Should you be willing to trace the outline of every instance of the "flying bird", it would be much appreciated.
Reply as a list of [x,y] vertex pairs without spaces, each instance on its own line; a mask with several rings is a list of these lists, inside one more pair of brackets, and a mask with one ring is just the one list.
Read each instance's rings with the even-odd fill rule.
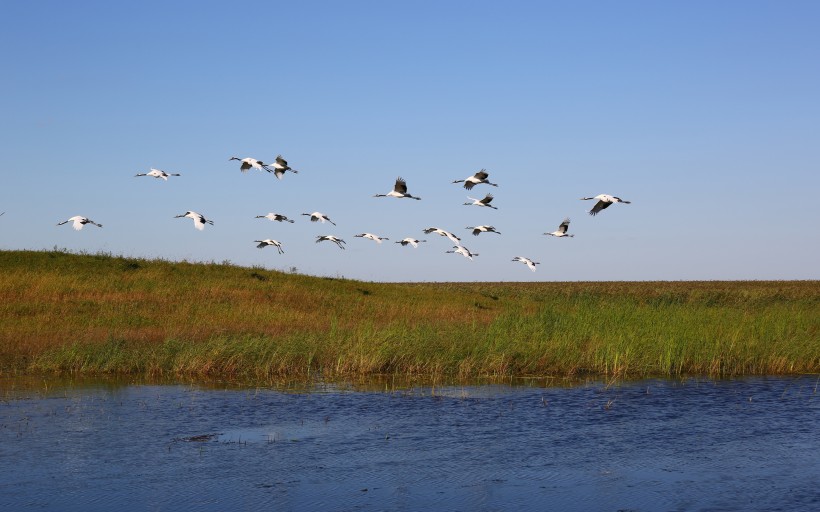
[[516,256],[512,261],[516,261],[521,262],[525,264],[535,273],[536,269],[535,265],[541,264],[539,262],[535,262],[532,260],[528,258],[519,256]]
[[150,171],[147,173],[140,173],[135,175],[135,177],[146,176],[161,179],[167,181],[169,176],[181,176],[181,174],[175,173],[168,173],[164,171],[150,167]]
[[293,223],[294,221],[289,219],[285,216],[277,213],[267,213],[269,214],[256,216],[255,218],[267,218],[272,221],[285,222]]
[[413,196],[407,193],[407,187],[406,182],[403,178],[399,177],[396,180],[396,181],[392,190],[386,194],[377,194],[373,197],[388,197],[405,198],[409,198],[418,200],[422,199],[419,197]]
[[173,218],[181,218],[185,217],[193,219],[194,227],[198,230],[202,231],[206,224],[214,224],[212,220],[207,220],[204,216],[196,212],[192,211],[188,211],[183,214],[177,215]]
[[329,222],[335,226],[336,224],[331,220],[326,215],[319,212],[315,212],[311,213],[304,213],[301,215],[309,216],[312,223],[314,222],[321,221],[323,224],[325,221]]
[[343,240],[332,235],[325,235],[323,236],[317,236],[316,243],[324,241],[330,241],[334,243],[341,249],[346,249],[341,245],[347,243]]
[[359,237],[369,239],[381,244],[383,240],[389,240],[389,238],[383,237],[381,237],[377,235],[369,233],[364,233],[360,234],[354,235],[354,237]]
[[76,230],[80,230],[87,224],[91,224],[99,227],[103,227],[102,225],[97,223],[86,217],[77,215],[57,224],[59,226],[67,223],[72,221],[72,227]]
[[266,239],[264,240],[256,240],[257,244],[258,242],[257,248],[262,249],[266,247],[271,245],[277,248],[279,254],[285,254],[282,248],[281,243],[275,240],[271,239]]
[[570,222],[570,218],[565,218],[556,231],[545,233],[542,234],[557,237],[574,237],[574,234],[569,234],[567,233],[569,226]]
[[228,161],[237,160],[241,162],[240,169],[243,173],[247,171],[252,168],[269,172],[273,172],[268,167],[268,165],[261,161],[250,157],[241,159],[237,157],[231,157]]
[[430,227],[423,230],[425,234],[435,233],[441,236],[445,236],[455,243],[456,245],[460,245],[460,238],[449,232],[445,230],[438,228],[434,227]]
[[473,236],[477,236],[481,233],[486,232],[493,232],[491,233],[502,234],[497,231],[493,226],[485,225],[479,225],[481,226],[469,227],[464,228],[472,231]]
[[497,187],[498,185],[494,183],[489,182],[488,179],[489,173],[486,172],[486,169],[482,169],[473,175],[463,180],[456,180],[451,183],[464,183],[463,187],[468,190],[471,190],[475,185],[484,183],[493,186]]
[[445,251],[448,253],[460,254],[472,261],[472,257],[480,255],[477,253],[473,253],[468,250],[465,246],[457,245],[452,247],[454,250]]
[[493,196],[491,194],[487,194],[483,199],[479,199],[473,198],[468,196],[468,199],[472,200],[472,203],[464,203],[464,205],[474,205],[484,207],[489,207],[494,209],[498,209],[496,207],[491,205],[490,203],[493,199]]
[[400,241],[393,242],[396,243],[400,244],[403,246],[411,245],[412,247],[417,248],[419,243],[424,242],[426,242],[426,240],[419,240],[408,237],[403,239]]
[[589,212],[590,215],[594,216],[614,203],[620,202],[626,204],[631,204],[630,201],[623,200],[615,196],[611,196],[606,194],[602,194],[592,197],[584,197],[580,200],[592,200],[594,199],[598,201]]
[[[281,180],[284,174],[288,171],[298,175],[298,172],[290,167],[285,159],[281,155],[277,155],[274,164],[263,164],[268,172],[273,172],[277,178]],[[273,170],[267,168],[272,166]]]

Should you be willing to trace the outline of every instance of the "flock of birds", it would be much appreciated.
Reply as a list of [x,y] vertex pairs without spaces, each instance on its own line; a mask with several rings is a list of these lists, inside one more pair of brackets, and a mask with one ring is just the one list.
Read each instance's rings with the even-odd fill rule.
[[[273,163],[268,164],[253,158],[230,157],[230,161],[236,160],[240,162],[240,171],[244,172],[254,169],[271,173],[281,180],[287,172],[298,174],[280,154]],[[454,245],[447,253],[458,254],[470,260],[479,255],[470,251],[461,241],[459,237],[448,231],[435,227],[430,227],[423,230],[424,234],[436,234],[449,239]],[[596,202],[588,213],[594,216],[615,203],[630,204],[630,201],[606,194],[601,194],[593,197],[584,197],[580,200],[595,200]],[[463,187],[469,191],[478,185],[485,184],[496,188],[498,184],[489,182],[489,174],[484,168],[463,180],[453,180],[454,184],[463,183]],[[421,201],[421,197],[409,195],[406,181],[398,176],[391,191],[384,194],[375,194],[374,197],[406,198]],[[205,226],[214,222],[198,212],[187,211],[173,218],[191,218],[197,230],[204,230]],[[81,230],[85,225],[90,224],[101,228],[102,225],[86,217],[78,215],[56,224],[60,226],[70,222],[75,230]],[[470,201],[462,204],[486,208],[499,209],[492,205],[493,195],[488,193],[482,198],[467,197]],[[166,181],[171,177],[177,177],[182,175],[151,168],[149,172],[136,174],[135,178],[145,176]],[[544,235],[562,238],[575,236],[569,233],[570,219],[566,217],[555,231],[543,233]],[[282,243],[274,239],[254,240],[259,250],[271,246],[275,247],[279,254],[284,254]],[[475,236],[485,233],[501,234],[493,225],[479,225],[466,227]],[[341,249],[345,249],[346,241],[334,235],[320,235],[316,237],[315,243],[327,241],[335,244]],[[316,211],[302,214],[309,217],[311,222],[336,224],[325,214]],[[285,215],[271,212],[265,215],[259,215],[255,218],[265,218],[271,221],[295,223]],[[524,256],[517,256],[511,261],[523,263],[533,272],[540,263]],[[394,243],[415,248],[427,241],[408,237]],[[361,233],[353,236],[380,243],[390,239],[371,233]]]

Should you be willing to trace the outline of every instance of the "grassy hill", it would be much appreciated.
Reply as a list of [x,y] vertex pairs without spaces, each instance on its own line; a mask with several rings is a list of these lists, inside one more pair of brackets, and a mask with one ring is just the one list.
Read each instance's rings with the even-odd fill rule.
[[820,281],[752,282],[380,283],[316,277],[222,264],[198,264],[49,251],[0,251],[0,373],[66,372],[240,377],[254,379],[316,375],[345,378],[379,374],[446,376],[460,378],[483,376],[566,376],[596,374],[619,377],[695,374],[723,375],[804,373],[820,371]]

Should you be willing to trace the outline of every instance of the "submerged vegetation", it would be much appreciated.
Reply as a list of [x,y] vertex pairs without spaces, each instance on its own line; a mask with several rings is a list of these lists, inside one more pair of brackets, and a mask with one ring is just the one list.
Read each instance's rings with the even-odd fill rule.
[[376,283],[310,276],[222,264],[200,264],[54,251],[0,251],[0,373],[126,373],[159,376],[218,376],[263,380],[285,376],[343,378],[380,374],[440,376],[463,378],[486,376],[574,376],[589,374],[617,377],[812,373],[820,370],[820,281],[736,282],[422,283]]

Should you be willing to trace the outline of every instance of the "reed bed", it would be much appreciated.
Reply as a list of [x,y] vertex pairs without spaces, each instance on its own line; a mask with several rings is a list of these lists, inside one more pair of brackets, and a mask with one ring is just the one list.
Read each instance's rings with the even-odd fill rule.
[[618,377],[815,373],[820,369],[820,281],[757,282],[438,283],[376,283],[316,277],[222,264],[203,264],[127,258],[103,254],[74,254],[58,251],[0,251],[0,373],[143,374],[153,376],[216,376],[264,380],[285,377],[351,378],[372,375],[412,375],[469,378],[492,376],[576,376],[588,374]]

